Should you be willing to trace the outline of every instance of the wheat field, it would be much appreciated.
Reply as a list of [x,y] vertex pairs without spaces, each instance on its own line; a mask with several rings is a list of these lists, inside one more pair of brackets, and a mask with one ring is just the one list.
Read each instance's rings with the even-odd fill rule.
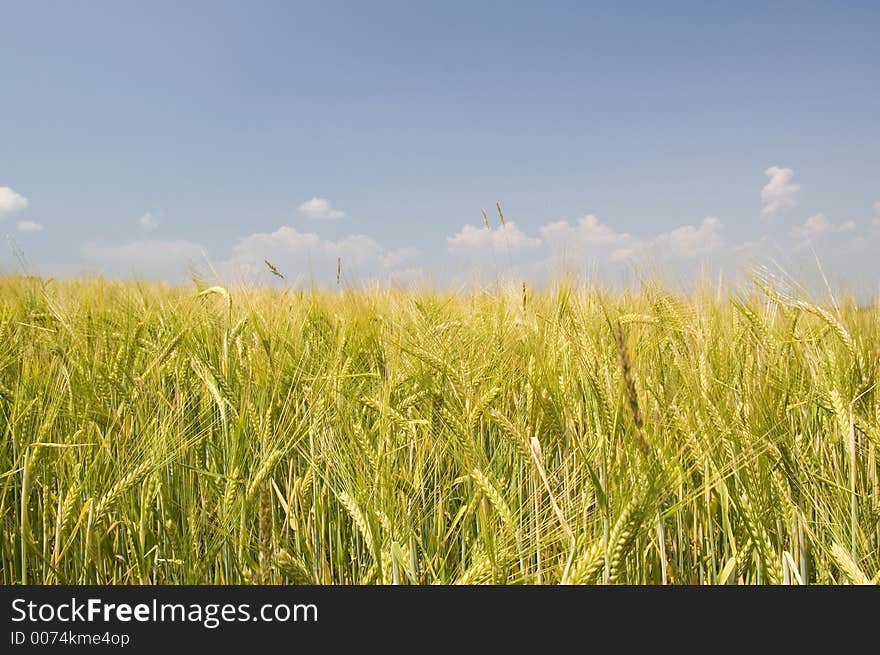
[[676,294],[657,284],[615,293],[564,279],[545,291],[503,284],[457,292],[372,288],[330,290],[204,287],[8,276],[0,279],[0,581],[4,584],[855,584],[880,582],[880,308],[841,298],[815,304],[765,276],[737,291],[703,287]]

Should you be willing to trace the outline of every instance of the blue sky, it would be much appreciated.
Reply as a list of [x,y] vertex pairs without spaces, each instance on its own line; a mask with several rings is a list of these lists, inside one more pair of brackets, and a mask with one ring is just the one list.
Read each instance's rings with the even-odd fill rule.
[[[429,281],[440,284],[510,271],[537,282],[564,268],[608,277],[651,264],[683,276],[707,268],[731,270],[773,257],[797,268],[817,254],[830,276],[873,291],[880,280],[880,154],[880,4],[871,3],[695,3],[329,2],[125,2],[0,2],[0,229],[16,246],[0,249],[0,270],[19,270],[13,250],[24,252],[30,272],[73,276],[85,271],[179,280],[205,255],[223,278],[270,282],[261,260],[269,258],[293,280],[333,281],[340,256],[347,280]],[[507,225],[500,226],[494,202],[501,201]],[[479,212],[487,209],[488,231]]]

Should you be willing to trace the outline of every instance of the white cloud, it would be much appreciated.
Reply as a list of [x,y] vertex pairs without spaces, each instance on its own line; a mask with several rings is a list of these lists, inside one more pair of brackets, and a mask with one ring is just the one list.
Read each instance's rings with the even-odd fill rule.
[[565,220],[546,224],[540,228],[540,233],[543,240],[549,244],[557,244],[579,248],[584,248],[594,245],[604,245],[617,244],[630,240],[630,234],[616,231],[607,225],[600,222],[594,214],[582,216],[574,225]]
[[421,270],[407,265],[420,256],[421,252],[413,248],[389,250],[370,237],[356,234],[345,236],[339,239],[325,239],[314,232],[302,232],[293,227],[283,226],[273,232],[267,233],[255,233],[242,238],[235,246],[227,264],[235,273],[250,276],[263,273],[266,269],[264,260],[268,260],[289,279],[294,279],[298,276],[308,276],[320,281],[335,280],[337,261],[341,260],[342,274],[350,280],[364,281],[379,278],[400,283],[421,274]]
[[121,244],[110,244],[102,242],[87,242],[82,249],[82,256],[87,265],[97,267],[103,272],[112,275],[138,275],[153,276],[163,279],[175,278],[185,273],[189,264],[203,260],[204,249],[200,244],[185,240],[166,240],[144,239]]
[[33,221],[27,220],[17,222],[17,230],[20,232],[39,232],[44,230],[44,226],[41,224]]
[[316,220],[335,220],[345,217],[345,212],[333,208],[329,200],[318,197],[314,197],[299,206],[299,212],[308,218]]
[[720,219],[709,215],[696,225],[684,225],[647,239],[638,239],[626,232],[617,231],[601,221],[594,215],[588,214],[573,222],[563,220],[544,224],[539,230],[540,238],[533,238],[522,232],[511,222],[497,229],[480,228],[468,225],[455,235],[447,239],[449,251],[455,254],[463,251],[518,249],[522,250],[542,247],[548,255],[538,263],[544,270],[552,269],[560,264],[570,264],[586,258],[619,262],[637,257],[650,257],[662,259],[691,259],[718,249],[723,245]]
[[470,225],[466,225],[456,234],[446,239],[449,252],[454,253],[482,250],[495,250],[502,251],[508,249],[512,251],[534,248],[541,245],[541,239],[530,237],[520,230],[513,221],[508,221],[504,225],[494,228],[477,227]]
[[803,239],[810,239],[818,236],[836,233],[852,232],[855,228],[855,222],[851,220],[839,224],[831,223],[823,213],[819,213],[809,217],[803,224],[796,227],[792,230],[792,234],[796,237]]
[[420,267],[410,267],[392,271],[388,275],[388,279],[390,283],[399,286],[417,286],[430,281],[430,278],[424,269]]
[[0,189],[0,218],[4,215],[9,214],[25,209],[29,203],[28,199],[11,188],[3,185]]
[[773,166],[766,169],[764,173],[770,179],[761,192],[762,216],[770,217],[793,207],[797,204],[800,188],[799,184],[791,183],[794,173],[791,168],[782,168]]
[[145,230],[150,231],[154,230],[159,226],[161,213],[157,214],[147,211],[138,220],[139,225]]
[[749,240],[732,245],[729,250],[732,257],[740,259],[758,257],[769,257],[777,246],[769,235],[763,235],[757,239]]
[[724,244],[720,232],[723,223],[716,217],[707,215],[699,225],[684,225],[667,232],[662,233],[647,241],[637,241],[614,250],[611,254],[612,261],[621,261],[649,255],[665,259],[672,257],[684,259],[691,259],[703,254],[716,250]]
[[[233,261],[244,264],[256,262],[261,265],[264,259],[268,259],[277,265],[284,258],[289,258],[296,269],[301,269],[305,257],[310,256],[335,261],[338,256],[351,263],[361,263],[371,260],[377,260],[383,251],[380,245],[371,238],[363,235],[350,235],[337,240],[325,240],[313,232],[301,232],[292,227],[283,226],[270,233],[255,233],[247,236],[240,240],[233,250]],[[272,260],[273,256],[280,261]]]
[[669,232],[659,235],[655,240],[655,245],[661,248],[668,246],[671,252],[683,258],[691,258],[718,249],[722,244],[722,239],[720,235],[721,223],[717,217],[707,215],[699,226],[688,225],[677,228]]
[[401,248],[387,252],[379,257],[380,262],[385,269],[394,269],[404,264],[411,262],[419,257],[421,253],[417,248]]
[[599,221],[595,215],[588,214],[571,223],[565,220],[548,223],[542,226],[539,231],[542,241],[550,250],[549,257],[542,265],[545,270],[556,270],[574,265],[580,267],[586,264],[596,265],[598,260],[606,257],[610,250],[621,250],[633,247],[635,240],[627,233],[618,231]]
[[872,225],[876,227],[880,228],[880,200],[873,203],[873,212]]

